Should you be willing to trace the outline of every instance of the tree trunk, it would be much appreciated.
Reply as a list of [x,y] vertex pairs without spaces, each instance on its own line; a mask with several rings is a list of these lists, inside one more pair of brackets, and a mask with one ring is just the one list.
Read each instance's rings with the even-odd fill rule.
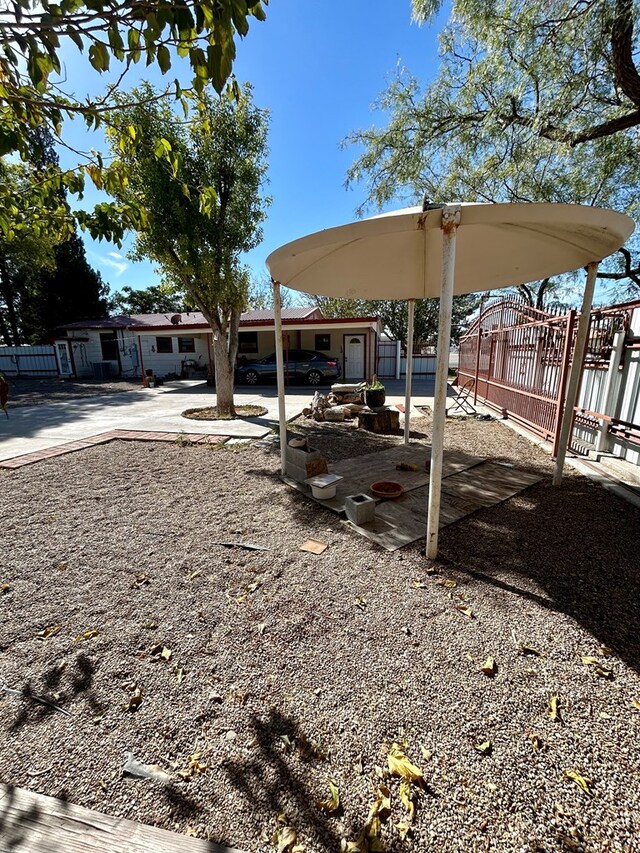
[[214,338],[214,352],[217,412],[218,416],[235,416],[234,397],[234,371],[235,365],[230,362],[227,337],[223,334],[217,334]]

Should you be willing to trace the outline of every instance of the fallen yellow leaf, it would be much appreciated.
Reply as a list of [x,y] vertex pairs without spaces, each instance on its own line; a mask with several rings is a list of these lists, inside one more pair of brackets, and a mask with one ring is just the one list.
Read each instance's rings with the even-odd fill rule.
[[404,780],[400,783],[399,792],[400,798],[407,812],[407,818],[409,822],[413,821],[415,814],[415,798],[409,782]]
[[98,631],[95,629],[90,629],[79,635],[74,638],[74,642],[79,642],[85,640],[91,639],[93,637],[98,635]]
[[339,790],[338,786],[332,779],[328,780],[330,792],[330,797],[317,803],[319,809],[323,811],[327,814],[333,814],[340,808]]
[[50,626],[37,633],[38,638],[46,639],[56,635],[61,630],[62,626],[58,625],[53,625],[55,626]]
[[640,710],[640,700],[635,698],[632,700],[632,704],[635,709]]
[[560,711],[558,705],[558,696],[554,695],[549,698],[548,711],[550,718],[554,721],[561,721]]
[[491,754],[493,748],[492,744],[490,740],[486,740],[481,743],[474,746],[475,750],[482,755],[487,756]]
[[456,609],[460,612],[466,616],[470,618],[474,618],[474,615],[472,611],[468,606],[460,605],[456,605]]
[[497,673],[497,666],[493,657],[488,657],[484,664],[480,669],[484,674],[491,678]]
[[590,779],[584,777],[577,771],[573,769],[564,769],[565,776],[577,784],[585,793],[590,794],[592,793],[590,787],[592,783]]
[[367,605],[367,600],[361,597],[356,597],[354,601],[354,605],[364,610]]
[[543,748],[543,741],[538,735],[534,734],[529,736],[531,741],[532,747],[534,752],[540,752]]
[[443,586],[448,589],[453,589],[457,587],[457,582],[452,579],[442,579],[438,581],[438,584]]
[[600,663],[598,659],[594,657],[590,656],[582,656],[581,659],[584,665],[600,665]]
[[277,845],[277,849],[278,853],[292,853],[295,844],[297,839],[297,834],[295,828],[291,826],[283,826],[282,829],[277,830],[274,836],[273,842]]
[[398,832],[401,840],[405,840],[411,835],[412,829],[410,823],[406,821],[402,821],[396,824],[395,823],[395,828]]
[[388,755],[388,768],[392,775],[398,776],[408,781],[422,782],[424,778],[421,770],[416,766],[410,762],[400,745],[393,742]]

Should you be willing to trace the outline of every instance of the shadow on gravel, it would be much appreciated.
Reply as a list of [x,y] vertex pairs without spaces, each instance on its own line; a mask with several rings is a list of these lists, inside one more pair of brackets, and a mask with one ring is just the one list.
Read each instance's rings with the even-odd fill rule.
[[276,816],[284,812],[300,836],[306,836],[324,850],[334,852],[340,849],[340,837],[332,826],[330,820],[317,806],[317,800],[328,796],[328,791],[319,793],[311,790],[305,770],[305,763],[323,761],[316,747],[302,732],[295,720],[272,708],[266,721],[252,714],[250,725],[254,732],[257,749],[255,756],[242,760],[225,762],[222,768],[227,775],[230,782],[246,800],[248,807]]
[[[640,550],[640,510],[582,477],[567,476],[561,488],[555,488],[547,481],[531,487],[514,500],[481,511],[442,531],[440,541],[442,556],[448,558],[462,574],[467,573],[479,582],[533,602],[543,610],[551,610],[567,614],[592,635],[598,643],[608,647],[636,671],[640,673],[640,574],[637,567]],[[595,650],[585,650],[583,654],[593,654]]]
[[89,657],[81,653],[76,656],[74,669],[69,677],[66,670],[57,665],[52,666],[42,677],[44,687],[34,686],[28,680],[19,691],[23,703],[7,731],[15,733],[28,723],[38,723],[52,716],[67,711],[66,706],[78,695],[85,694],[93,712],[99,713],[104,710],[95,698],[91,689],[96,667]]

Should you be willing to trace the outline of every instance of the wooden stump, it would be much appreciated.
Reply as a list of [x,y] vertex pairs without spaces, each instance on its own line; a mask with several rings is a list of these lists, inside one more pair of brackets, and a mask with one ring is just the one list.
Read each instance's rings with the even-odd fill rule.
[[358,416],[358,427],[378,434],[396,434],[399,430],[399,411],[392,409],[385,409],[380,411],[361,412]]

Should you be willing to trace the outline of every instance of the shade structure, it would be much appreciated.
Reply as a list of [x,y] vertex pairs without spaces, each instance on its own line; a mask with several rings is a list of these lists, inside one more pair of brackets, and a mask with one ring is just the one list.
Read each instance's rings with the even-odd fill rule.
[[[318,232],[286,244],[269,255],[266,264],[273,280],[276,309],[279,303],[279,284],[315,295],[350,298],[413,300],[440,297],[438,351],[433,418],[431,466],[427,523],[427,557],[437,556],[442,460],[446,406],[446,382],[453,296],[517,285],[589,266],[590,287],[586,289],[578,340],[585,337],[597,263],[622,246],[634,229],[634,222],[626,215],[605,209],[572,205],[542,203],[538,204],[454,204],[405,209]],[[286,425],[281,416],[280,431],[283,474],[285,470]],[[567,395],[565,418],[576,402]],[[578,370],[580,358],[576,349],[572,371]],[[278,394],[283,398],[284,390],[280,385]]]
[[[442,262],[441,208],[427,211],[414,207],[324,230],[283,245],[268,256],[266,264],[273,278],[288,287],[307,293],[334,297],[401,300],[439,297],[441,292]],[[628,216],[606,209],[564,204],[535,203],[531,204],[462,204],[456,251],[454,294],[458,295],[516,285],[575,270],[606,257],[622,245],[633,231],[634,223]]]

